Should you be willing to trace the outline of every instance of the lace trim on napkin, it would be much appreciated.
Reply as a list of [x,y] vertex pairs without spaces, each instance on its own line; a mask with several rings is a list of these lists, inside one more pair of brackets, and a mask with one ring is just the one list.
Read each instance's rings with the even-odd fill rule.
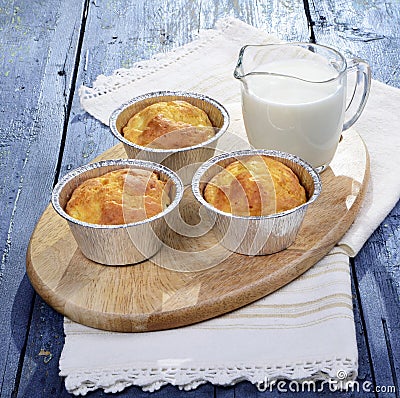
[[161,367],[157,368],[139,368],[123,369],[116,371],[102,369],[97,371],[76,371],[69,374],[65,380],[66,389],[75,395],[85,395],[89,392],[101,388],[107,393],[115,393],[121,391],[125,388],[133,385],[141,387],[143,391],[153,392],[168,384],[177,386],[182,390],[188,391],[208,382],[217,385],[228,386],[243,381],[249,381],[253,384],[272,389],[275,381],[285,379],[300,381],[329,380],[333,382],[333,386],[340,388],[346,385],[346,383],[356,379],[358,365],[351,359],[334,358],[330,360],[317,361],[281,366],[247,366],[188,368]]
[[238,20],[233,18],[227,18],[217,21],[215,29],[207,29],[201,30],[195,39],[187,44],[171,50],[165,53],[157,53],[152,59],[136,62],[130,69],[122,68],[115,70],[111,76],[99,75],[93,83],[93,88],[82,86],[79,89],[79,94],[81,101],[98,97],[102,95],[106,95],[134,82],[145,78],[169,66],[179,60],[203,47],[208,44],[210,40],[225,33],[227,29],[233,25],[238,23]]

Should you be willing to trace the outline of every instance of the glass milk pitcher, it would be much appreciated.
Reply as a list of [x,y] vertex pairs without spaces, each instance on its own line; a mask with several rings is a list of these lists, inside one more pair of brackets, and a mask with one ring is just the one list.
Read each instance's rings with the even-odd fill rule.
[[[361,114],[367,101],[371,82],[371,72],[367,63],[359,59],[346,60],[342,54],[332,48],[308,43],[287,43],[283,44],[257,45],[247,45],[240,50],[238,62],[233,75],[241,81],[242,109],[246,131],[250,144],[257,149],[275,149],[296,155],[309,163],[320,172],[328,166],[334,155],[342,132],[354,124]],[[347,88],[347,74],[352,71],[356,71],[356,80],[350,101],[346,108]]]

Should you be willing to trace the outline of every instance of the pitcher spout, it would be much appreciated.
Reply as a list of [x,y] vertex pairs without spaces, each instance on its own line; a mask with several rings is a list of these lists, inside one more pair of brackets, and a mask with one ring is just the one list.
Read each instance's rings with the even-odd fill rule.
[[234,74],[233,74],[235,78],[241,81],[245,76],[245,74],[243,66],[243,59],[245,51],[248,46],[248,45],[241,47],[239,54],[238,59],[236,66],[234,70]]

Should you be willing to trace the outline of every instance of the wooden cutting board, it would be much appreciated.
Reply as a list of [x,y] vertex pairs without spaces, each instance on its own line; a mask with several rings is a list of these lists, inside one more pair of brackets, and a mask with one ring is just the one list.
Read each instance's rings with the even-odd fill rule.
[[[27,253],[27,272],[34,288],[49,305],[74,321],[100,329],[127,332],[150,331],[172,328],[190,324],[223,314],[250,303],[276,290],[298,277],[329,252],[353,223],[362,202],[369,176],[369,159],[367,150],[360,136],[353,130],[348,130],[344,135],[331,166],[321,174],[323,188],[320,197],[309,207],[295,243],[284,251],[266,256],[245,256],[229,252],[218,244],[212,230],[200,236],[194,236],[197,226],[201,229],[198,207],[189,187],[180,206],[182,217],[187,224],[186,238],[173,232],[166,234],[166,245],[153,259],[131,266],[104,266],[86,259],[79,250],[66,222],[49,206],[42,215],[31,238]],[[106,152],[96,160],[125,157],[123,147],[119,144]]]

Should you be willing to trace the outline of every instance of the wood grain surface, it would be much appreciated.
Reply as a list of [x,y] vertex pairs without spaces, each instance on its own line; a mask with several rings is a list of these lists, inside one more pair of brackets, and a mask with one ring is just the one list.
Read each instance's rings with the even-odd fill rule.
[[[51,206],[46,209],[33,234],[27,254],[27,272],[33,286],[46,302],[58,311],[77,322],[101,329],[124,332],[152,331],[187,325],[226,313],[256,300],[280,288],[306,271],[335,245],[355,219],[366,189],[369,173],[369,162],[368,153],[359,135],[352,130],[344,134],[331,166],[321,174],[323,187],[321,195],[314,204],[310,205],[295,241],[289,248],[273,255],[261,256],[246,256],[230,252],[221,246],[212,230],[195,237],[168,230],[163,239],[164,246],[152,259],[132,266],[104,266],[86,259],[80,251],[65,220],[58,216]],[[180,207],[181,216],[188,225],[199,225],[199,207],[188,186]],[[102,154],[101,159],[120,158],[126,156],[121,143]]]

